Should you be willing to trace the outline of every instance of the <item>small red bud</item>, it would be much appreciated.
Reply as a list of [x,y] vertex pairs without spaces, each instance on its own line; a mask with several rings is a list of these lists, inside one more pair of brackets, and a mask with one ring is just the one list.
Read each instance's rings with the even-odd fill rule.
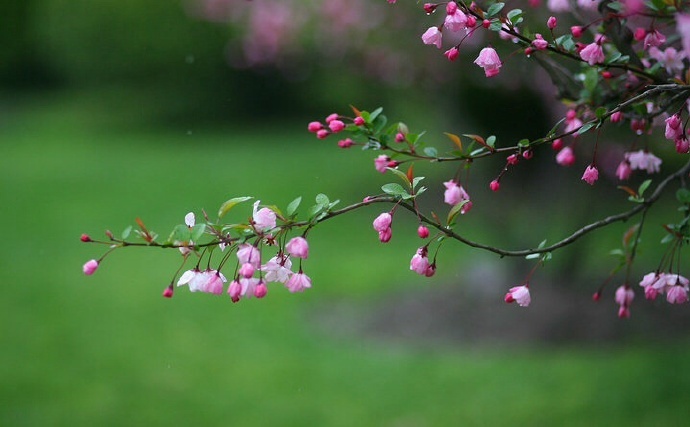
[[556,151],[560,151],[563,147],[563,143],[562,139],[558,138],[559,139],[555,139],[552,143],[552,149]]
[[531,150],[527,150],[522,153],[522,157],[527,160],[531,159],[533,156],[533,151]]
[[641,41],[645,39],[647,32],[645,28],[639,27],[635,29],[634,34],[634,39],[637,41]]
[[557,25],[557,18],[553,16],[550,16],[547,21],[547,27],[551,30],[555,29]]
[[395,137],[395,141],[399,143],[404,142],[406,138],[404,134],[402,132],[398,132]]
[[429,235],[429,231],[427,227],[422,225],[421,224],[418,228],[417,232],[419,237],[423,239],[427,238]]
[[517,154],[513,154],[507,157],[507,163],[511,165],[514,165],[518,163],[519,159],[518,155]]
[[108,238],[112,240],[114,239],[114,235],[113,234],[110,230],[106,230],[106,232],[105,233]]
[[487,29],[490,27],[491,23],[491,21],[487,19],[484,19],[482,23],[482,26]]
[[490,184],[490,189],[494,192],[495,192],[499,191],[500,187],[500,182],[497,180],[493,180]]
[[365,124],[365,120],[360,116],[357,116],[353,121],[356,126],[361,126]]
[[524,51],[525,55],[528,56],[530,56],[533,52],[534,54],[534,49],[531,47],[527,47]]
[[610,79],[612,77],[612,73],[608,71],[603,71],[601,74],[604,79]]
[[429,14],[433,13],[436,9],[438,5],[436,4],[429,3],[425,3],[423,6],[424,10],[427,14]]
[[171,285],[167,287],[166,288],[162,295],[166,298],[171,298],[173,295],[173,286]]
[[510,292],[505,295],[504,300],[507,303],[513,303],[515,300],[511,293]]
[[473,16],[468,16],[466,23],[466,26],[469,28],[473,28],[476,24],[476,18]]
[[80,238],[81,241],[84,242],[92,242],[92,240],[89,235],[86,234],[82,234]]
[[392,168],[394,168],[398,166],[399,164],[400,163],[394,160],[392,160],[388,162],[387,167]]
[[578,38],[582,36],[583,31],[583,27],[579,26],[572,26],[571,29],[571,33],[573,37]]
[[600,300],[601,296],[601,291],[596,291],[592,296],[592,300],[596,302]]

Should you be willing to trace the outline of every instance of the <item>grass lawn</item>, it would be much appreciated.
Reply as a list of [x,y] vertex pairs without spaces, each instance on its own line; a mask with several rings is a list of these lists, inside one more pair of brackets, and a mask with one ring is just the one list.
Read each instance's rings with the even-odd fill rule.
[[432,346],[387,342],[364,336],[331,335],[316,326],[310,312],[336,298],[384,298],[399,289],[430,291],[434,285],[406,271],[409,259],[419,242],[413,233],[396,233],[393,244],[381,247],[370,224],[379,209],[337,219],[315,231],[305,271],[312,276],[314,287],[300,296],[272,286],[266,299],[231,304],[228,298],[188,293],[182,288],[170,301],[160,296],[178,265],[179,255],[156,250],[126,250],[109,256],[92,278],[81,274],[82,263],[101,254],[103,247],[79,243],[81,232],[99,236],[106,227],[117,233],[140,216],[149,227],[165,235],[189,210],[214,212],[225,199],[248,194],[283,206],[300,194],[310,201],[319,191],[351,203],[387,181],[377,174],[362,178],[352,172],[371,162],[370,155],[349,153],[345,162],[341,150],[312,138],[302,126],[215,130],[190,125],[189,131],[144,129],[122,130],[97,111],[54,100],[13,110],[0,121],[2,218],[5,236],[1,261],[6,283],[0,303],[0,426],[59,425],[69,426],[180,425],[378,426],[520,425],[541,426],[635,425],[686,425],[690,392],[689,341],[674,343],[655,342],[602,348],[578,347],[471,348],[449,345]]

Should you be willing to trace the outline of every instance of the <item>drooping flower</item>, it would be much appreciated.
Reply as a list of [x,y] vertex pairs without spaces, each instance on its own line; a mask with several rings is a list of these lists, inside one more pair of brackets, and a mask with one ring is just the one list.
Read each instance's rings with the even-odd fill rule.
[[687,288],[681,285],[674,285],[669,288],[666,293],[667,301],[672,304],[680,304],[684,303],[688,301],[688,292]]
[[471,203],[470,198],[468,194],[463,187],[458,185],[455,181],[451,180],[443,183],[446,188],[444,195],[444,202],[452,206],[454,206],[464,201],[468,201],[461,210],[462,215],[467,212],[471,209]]
[[276,216],[275,212],[270,209],[265,207],[258,210],[258,207],[260,202],[258,199],[253,206],[253,221],[256,228],[261,231],[265,231],[270,230],[276,227]]
[[591,66],[605,61],[605,55],[602,48],[601,44],[603,41],[603,36],[598,36],[596,41],[584,47],[579,53],[581,58],[585,61]]
[[378,233],[390,227],[392,223],[392,215],[388,212],[384,212],[379,215],[373,222],[373,227]]
[[250,298],[255,295],[255,291],[257,286],[260,282],[260,278],[239,278],[239,282],[241,286],[241,290],[240,295],[246,298]]
[[389,156],[385,155],[379,155],[374,161],[376,170],[381,173],[385,173],[389,164],[390,160],[391,160]]
[[301,292],[308,288],[311,288],[311,279],[307,275],[300,271],[300,272],[293,274],[285,283],[285,285],[291,293]]
[[644,48],[646,49],[650,47],[658,47],[666,42],[666,36],[658,31],[654,29],[646,33],[644,40]]
[[244,243],[238,247],[237,253],[237,257],[240,264],[250,263],[257,270],[260,266],[261,260],[261,256],[259,250],[251,244]]
[[421,37],[424,44],[430,45],[434,45],[440,49],[442,45],[442,33],[438,27],[434,26],[428,28],[425,32]]
[[575,162],[576,158],[571,147],[567,146],[562,149],[556,156],[556,161],[559,165],[566,166],[572,166]]
[[254,266],[250,263],[243,263],[238,272],[239,275],[245,278],[249,278],[253,276],[256,270]]
[[458,8],[456,8],[453,14],[449,13],[445,16],[444,24],[445,28],[446,28],[452,32],[456,32],[467,28],[467,15]]
[[474,63],[483,68],[485,72],[486,77],[492,77],[499,74],[499,70],[502,65],[502,63],[497,53],[494,49],[490,47],[486,47],[481,50],[478,57],[475,59]]
[[308,243],[306,239],[302,237],[294,237],[287,243],[285,248],[290,255],[297,258],[307,259],[308,255],[309,249]]
[[425,226],[420,224],[417,230],[417,233],[420,238],[424,239],[428,237],[430,233],[429,234],[429,229]]
[[222,295],[224,283],[228,281],[223,274],[216,270],[209,270],[204,272],[206,276],[206,280],[202,289],[200,289],[204,292],[211,293],[217,295]]
[[674,140],[678,137],[683,136],[682,121],[678,114],[674,114],[665,120],[665,138],[670,140]]
[[420,247],[410,261],[410,269],[418,274],[422,275],[426,275],[430,264],[427,255],[427,247]]
[[292,273],[291,269],[292,263],[287,255],[277,255],[272,258],[264,265],[262,266],[262,270],[265,274],[264,277],[267,282],[276,282],[285,283]]
[[504,298],[505,302],[510,303],[517,302],[519,306],[523,307],[527,307],[531,302],[531,298],[528,286],[526,285],[520,285],[509,289]]
[[444,56],[450,61],[455,61],[459,56],[459,51],[457,47],[453,47],[445,52],[444,51]]
[[581,179],[586,182],[590,185],[594,185],[594,184],[598,179],[599,174],[598,173],[598,169],[593,165],[589,165],[586,169]]
[[674,47],[669,47],[662,51],[655,47],[651,47],[649,50],[649,56],[654,59],[666,69],[667,73],[672,75],[683,70],[685,66],[683,61],[686,57],[686,52],[678,52]]
[[650,174],[659,172],[662,161],[657,157],[650,153],[644,150],[640,150],[636,152],[631,152],[625,153],[625,158],[629,163],[632,170],[646,170]]
[[618,166],[616,172],[616,176],[617,176],[619,180],[627,180],[631,176],[632,170],[629,163],[625,158]]
[[88,261],[83,265],[83,271],[85,275],[92,275],[98,269],[99,263],[97,260],[93,259]]

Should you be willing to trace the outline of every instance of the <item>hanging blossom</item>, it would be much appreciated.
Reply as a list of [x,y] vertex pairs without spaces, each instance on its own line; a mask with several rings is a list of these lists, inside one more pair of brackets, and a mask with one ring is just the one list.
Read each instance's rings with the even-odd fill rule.
[[254,224],[258,230],[263,231],[271,230],[276,227],[276,216],[275,212],[270,209],[265,207],[258,210],[258,207],[260,202],[258,199],[253,206],[253,218]]
[[531,302],[531,298],[529,288],[527,285],[520,285],[509,289],[504,298],[505,302],[508,303],[517,302],[519,306],[523,307],[527,307]]
[[636,152],[628,152],[624,155],[632,170],[646,170],[650,174],[659,172],[662,161],[651,153],[644,150],[640,150]]
[[443,183],[446,188],[444,195],[444,202],[452,206],[456,205],[463,202],[466,202],[460,211],[462,215],[466,213],[472,208],[472,203],[468,194],[463,187],[458,185],[456,181],[452,180]]
[[474,63],[483,68],[485,72],[486,77],[492,77],[498,75],[501,67],[502,63],[497,53],[494,49],[490,47],[486,47],[481,50],[478,57],[475,59]]

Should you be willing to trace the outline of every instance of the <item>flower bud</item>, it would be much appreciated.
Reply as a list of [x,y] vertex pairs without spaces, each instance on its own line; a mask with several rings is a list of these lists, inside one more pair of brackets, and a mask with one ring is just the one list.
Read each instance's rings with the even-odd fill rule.
[[404,142],[406,138],[404,134],[402,132],[398,132],[395,137],[395,141],[399,143],[400,143]]
[[326,124],[330,124],[333,121],[338,119],[339,117],[340,116],[336,113],[332,113],[334,114],[330,114],[325,120]]
[[341,131],[345,128],[345,126],[343,122],[339,120],[332,120],[328,125],[331,131],[335,133],[337,133]]
[[392,236],[392,231],[391,227],[386,229],[378,232],[380,242],[384,243],[388,243],[390,240]]
[[314,133],[315,133],[323,128],[323,126],[320,122],[316,121],[315,121],[308,123],[308,131]]
[[555,29],[557,25],[557,18],[553,16],[550,16],[547,21],[547,27],[551,30]]
[[308,254],[309,250],[308,243],[306,239],[302,237],[295,237],[290,240],[286,245],[286,249],[289,254],[294,257],[304,259],[308,258]]
[[253,276],[255,271],[255,267],[250,263],[243,263],[239,270],[239,274],[243,277],[246,278],[250,278]]
[[173,286],[171,285],[169,285],[164,291],[162,295],[166,298],[171,298],[173,295]]
[[82,234],[80,238],[81,241],[84,242],[92,242],[92,240],[89,235],[86,234]]
[[435,11],[438,5],[436,4],[429,3],[425,3],[423,6],[425,12],[429,15]]
[[338,146],[341,148],[345,149],[351,147],[354,143],[352,139],[348,138],[341,140],[338,142]]
[[267,288],[266,284],[262,281],[258,283],[254,289],[254,296],[257,298],[262,298],[266,296],[267,292]]
[[552,143],[552,149],[556,151],[560,151],[563,147],[563,143],[562,139],[558,138],[559,139],[555,139]]
[[83,271],[85,275],[92,275],[97,270],[99,266],[99,262],[96,260],[92,259],[87,262],[83,265]]
[[329,132],[325,129],[321,129],[316,132],[316,137],[319,139],[325,139],[329,134]]
[[583,27],[579,26],[573,26],[569,29],[571,29],[571,33],[573,37],[578,38],[582,36],[583,32]]
[[428,237],[429,235],[429,230],[426,226],[422,225],[421,224],[418,228],[417,233],[420,238],[424,239]]
[[610,117],[611,122],[613,123],[617,123],[621,121],[623,117],[623,115],[621,111],[615,111]]
[[457,47],[453,47],[445,52],[444,55],[450,61],[454,61],[458,58],[459,54],[459,51]]
[[361,126],[365,124],[365,120],[360,116],[358,116],[354,118],[353,123],[357,126]]
[[500,187],[500,182],[497,180],[493,180],[490,184],[490,189],[494,192],[495,192],[499,191]]

